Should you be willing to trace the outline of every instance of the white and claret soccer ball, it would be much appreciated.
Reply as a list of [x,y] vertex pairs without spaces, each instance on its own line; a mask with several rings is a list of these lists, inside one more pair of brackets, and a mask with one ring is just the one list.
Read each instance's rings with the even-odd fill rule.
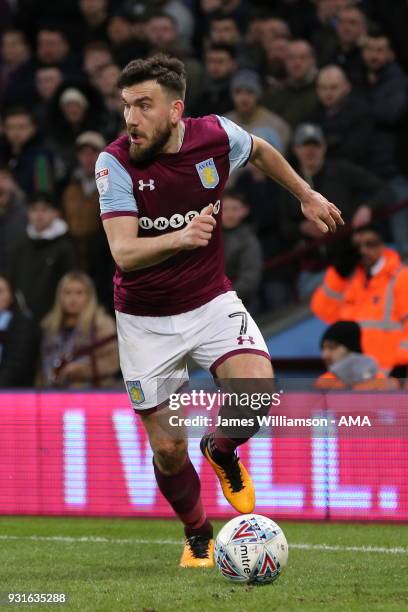
[[264,516],[256,514],[239,515],[230,521],[222,528],[217,537],[215,547],[215,562],[222,575],[228,579],[239,582],[264,584],[272,582],[278,578],[287,563],[288,555],[288,546],[286,538],[281,528],[272,520]]

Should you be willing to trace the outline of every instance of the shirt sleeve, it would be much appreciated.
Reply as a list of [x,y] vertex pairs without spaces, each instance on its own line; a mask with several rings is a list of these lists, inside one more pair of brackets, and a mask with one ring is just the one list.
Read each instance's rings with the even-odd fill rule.
[[101,219],[117,216],[127,215],[134,216],[138,216],[138,209],[133,191],[133,185],[132,180],[129,174],[116,158],[107,152],[102,152],[98,157],[95,168],[95,177],[96,183],[99,193],[99,198],[101,214]]
[[248,161],[252,151],[253,144],[251,135],[240,127],[235,123],[223,116],[218,116],[221,125],[227,134],[229,139],[230,149],[229,155],[230,167],[230,173],[234,170],[245,165]]

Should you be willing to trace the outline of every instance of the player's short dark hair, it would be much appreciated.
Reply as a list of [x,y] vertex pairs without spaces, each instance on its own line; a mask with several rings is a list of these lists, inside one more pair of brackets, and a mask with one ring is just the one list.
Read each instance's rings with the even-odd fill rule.
[[149,58],[133,60],[125,66],[118,80],[118,87],[121,89],[128,87],[150,80],[155,80],[159,85],[183,99],[185,98],[186,82],[186,74],[184,64],[176,58],[168,56],[164,54],[157,54]]

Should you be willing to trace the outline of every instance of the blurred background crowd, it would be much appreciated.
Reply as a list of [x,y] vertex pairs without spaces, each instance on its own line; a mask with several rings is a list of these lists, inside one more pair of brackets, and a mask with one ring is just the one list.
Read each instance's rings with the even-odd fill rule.
[[250,165],[234,174],[223,199],[226,271],[247,307],[255,314],[278,313],[290,304],[311,302],[313,312],[329,324],[341,319],[359,322],[363,348],[386,373],[408,363],[408,335],[404,330],[408,315],[408,283],[403,262],[408,256],[408,88],[407,1],[399,0],[205,0],[0,0],[0,387],[40,385],[81,387],[113,385],[118,369],[112,299],[113,264],[100,221],[94,168],[99,152],[124,129],[117,77],[128,61],[163,51],[184,60],[188,77],[186,114],[194,117],[212,113],[224,115],[272,144],[290,161],[307,182],[340,207],[348,226],[333,239],[328,239],[300,214],[298,201]]

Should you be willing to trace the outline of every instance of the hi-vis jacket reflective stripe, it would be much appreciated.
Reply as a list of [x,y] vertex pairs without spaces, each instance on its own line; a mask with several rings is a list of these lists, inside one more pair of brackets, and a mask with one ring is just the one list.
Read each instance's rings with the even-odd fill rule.
[[312,297],[311,308],[315,315],[329,324],[339,320],[353,320],[358,322],[362,329],[362,346],[364,353],[374,357],[384,371],[389,371],[395,364],[408,364],[408,267],[402,264],[397,253],[389,249],[384,249],[385,265],[376,275],[368,280],[362,267],[358,267],[350,279],[343,279],[332,266],[327,269],[322,286],[317,288]]
[[379,372],[372,378],[367,380],[363,380],[348,387],[345,383],[332,372],[324,372],[315,382],[315,387],[321,389],[345,389],[350,388],[356,390],[366,391],[371,390],[379,390],[383,391],[396,390],[400,389],[400,387],[397,379],[390,377],[386,377],[383,373]]

